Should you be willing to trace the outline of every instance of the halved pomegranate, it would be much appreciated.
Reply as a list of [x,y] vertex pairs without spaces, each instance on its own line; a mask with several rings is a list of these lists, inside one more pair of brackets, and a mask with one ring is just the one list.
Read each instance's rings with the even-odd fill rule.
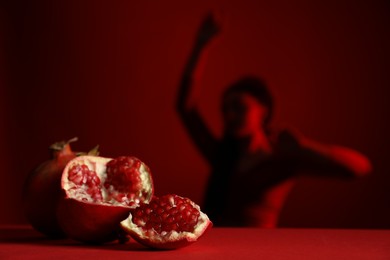
[[95,243],[101,243],[111,241],[118,238],[117,232],[121,230],[119,223],[128,216],[130,209],[135,207],[142,202],[146,203],[150,201],[153,195],[153,182],[149,168],[141,161],[135,157],[125,156],[119,157],[115,159],[93,156],[80,156],[70,161],[65,168],[62,177],[61,182],[62,188],[65,193],[65,197],[59,204],[57,211],[57,217],[62,229],[70,238],[84,242]]
[[132,209],[127,219],[121,222],[121,227],[137,241],[142,244],[149,247],[161,249],[173,249],[189,245],[197,240],[212,224],[207,215],[201,212],[200,207],[189,199],[172,194],[159,197],[154,197],[150,203],[141,203],[139,207]]

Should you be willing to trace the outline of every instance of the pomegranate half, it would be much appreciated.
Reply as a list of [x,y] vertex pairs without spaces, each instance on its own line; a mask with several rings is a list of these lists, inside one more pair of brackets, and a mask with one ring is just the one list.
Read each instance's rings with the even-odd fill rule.
[[149,168],[141,161],[135,157],[127,156],[122,156],[115,159],[93,156],[79,156],[68,163],[63,172],[61,181],[62,189],[65,194],[64,199],[60,201],[57,211],[57,217],[62,229],[69,238],[89,243],[102,243],[114,240],[118,238],[118,232],[121,232],[120,222],[128,216],[130,209],[136,207],[142,202],[146,203],[150,201],[153,195],[153,182]]
[[160,249],[174,249],[186,246],[198,240],[212,224],[207,215],[200,211],[200,207],[189,199],[174,195],[169,194],[161,197],[154,197],[150,203],[141,203],[139,207],[132,209],[127,219],[121,222],[122,228],[132,237],[140,243],[148,247]]

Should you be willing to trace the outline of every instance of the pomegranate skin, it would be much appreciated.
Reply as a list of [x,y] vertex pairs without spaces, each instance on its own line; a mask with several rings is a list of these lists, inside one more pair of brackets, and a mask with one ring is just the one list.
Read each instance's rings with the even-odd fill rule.
[[23,204],[25,215],[29,223],[38,231],[52,238],[63,238],[65,235],[60,227],[56,217],[56,210],[58,202],[62,195],[61,186],[61,178],[62,172],[68,162],[77,156],[72,150],[68,142],[60,142],[53,144],[50,148],[52,152],[52,159],[44,162],[31,172],[28,177],[23,188]]
[[86,243],[95,244],[99,244],[109,242],[118,239],[121,229],[119,223],[128,217],[129,213],[129,208],[125,207],[101,205],[89,203],[82,203],[79,201],[69,198],[60,199],[57,210],[57,214],[58,220],[61,225],[62,230],[66,233],[69,238]]

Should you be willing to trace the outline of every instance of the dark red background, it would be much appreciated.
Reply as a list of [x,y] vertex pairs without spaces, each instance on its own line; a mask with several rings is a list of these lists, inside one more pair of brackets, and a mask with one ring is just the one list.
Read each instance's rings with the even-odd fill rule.
[[375,170],[371,176],[351,182],[328,179],[303,178],[292,192],[281,218],[281,226],[302,227],[390,228],[390,179],[388,162],[389,132],[388,121],[390,84],[389,73],[389,1],[248,1],[149,1],[24,1],[10,1],[2,4],[0,19],[0,90],[1,144],[0,223],[25,223],[20,207],[20,198],[23,181],[31,168],[48,157],[47,146],[55,141],[78,136],[80,141],[73,146],[78,150],[86,150],[97,144],[101,145],[101,154],[110,157],[127,154],[136,155],[145,161],[153,170],[157,194],[172,192],[190,197],[198,203],[202,202],[204,187],[208,172],[207,166],[192,145],[174,110],[174,103],[181,72],[191,49],[197,27],[204,15],[211,9],[222,11],[225,22],[221,38],[211,51],[202,82],[203,87],[201,109],[212,130],[218,135],[221,131],[219,112],[219,98],[224,87],[244,74],[255,74],[265,78],[277,100],[275,126],[293,125],[309,137],[325,142],[340,144],[356,148],[371,158]]

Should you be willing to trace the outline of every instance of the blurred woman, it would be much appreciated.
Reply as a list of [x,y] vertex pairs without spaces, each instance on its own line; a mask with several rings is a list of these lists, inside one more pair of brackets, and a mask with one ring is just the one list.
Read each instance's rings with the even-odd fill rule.
[[213,136],[200,115],[196,98],[194,93],[198,93],[199,84],[196,84],[200,76],[198,69],[200,59],[206,58],[205,51],[220,32],[220,27],[211,13],[204,20],[199,29],[194,46],[182,78],[177,101],[177,110],[183,123],[198,149],[210,165],[211,172],[206,191],[204,209],[216,226],[248,226],[272,228],[277,226],[278,217],[288,194],[293,186],[297,175],[303,171],[318,175],[341,177],[352,177],[365,175],[371,171],[370,161],[364,156],[356,151],[344,147],[319,143],[287,130],[272,132],[269,126],[273,111],[273,98],[264,82],[260,78],[253,76],[247,76],[240,79],[227,88],[222,97],[221,109],[224,129],[223,136],[219,138]]

